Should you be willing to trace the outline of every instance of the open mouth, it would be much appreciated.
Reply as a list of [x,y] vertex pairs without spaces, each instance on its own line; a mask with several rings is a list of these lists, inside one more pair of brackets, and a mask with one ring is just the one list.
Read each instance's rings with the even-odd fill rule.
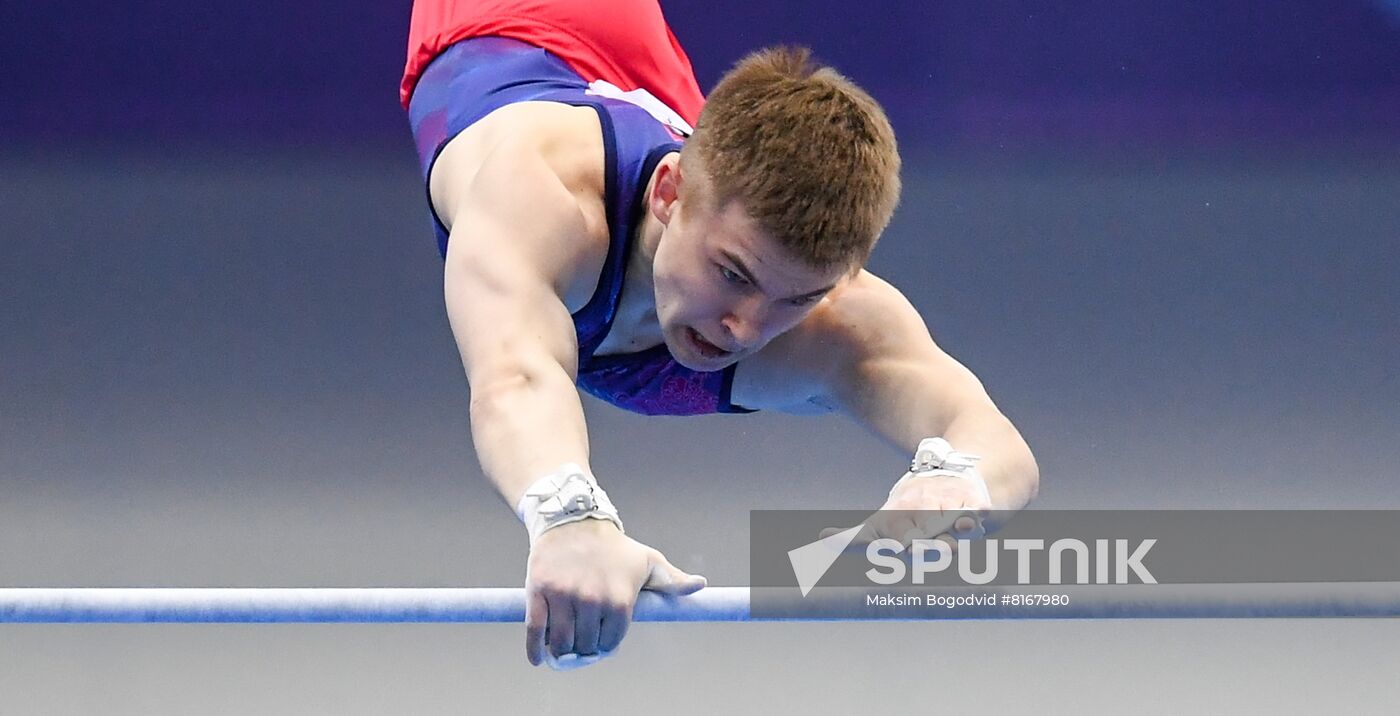
[[690,340],[697,351],[708,358],[715,358],[722,357],[730,353],[706,341],[695,329],[687,327],[687,334]]

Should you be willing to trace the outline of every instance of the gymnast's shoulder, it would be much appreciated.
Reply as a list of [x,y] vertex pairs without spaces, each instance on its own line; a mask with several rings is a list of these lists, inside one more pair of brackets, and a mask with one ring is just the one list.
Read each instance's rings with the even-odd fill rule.
[[829,413],[837,407],[829,394],[831,387],[872,361],[915,359],[934,347],[927,326],[915,307],[896,287],[865,269],[826,296],[797,326],[776,338],[753,355],[742,360],[736,367],[731,399],[734,404],[753,409],[773,410],[793,414]]
[[479,242],[485,252],[512,251],[545,272],[569,307],[591,293],[590,275],[594,280],[607,256],[609,237],[605,199],[605,152],[598,115],[593,109],[550,102],[522,102],[498,108],[457,135],[440,152],[429,177],[429,190],[434,210],[449,232],[449,259],[462,240]]

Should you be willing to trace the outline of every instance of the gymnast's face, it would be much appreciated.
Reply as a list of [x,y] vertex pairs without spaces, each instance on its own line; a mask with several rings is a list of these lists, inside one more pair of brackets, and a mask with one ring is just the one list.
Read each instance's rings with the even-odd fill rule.
[[694,370],[717,371],[758,351],[772,339],[796,326],[847,274],[841,270],[819,271],[788,255],[750,219],[739,200],[714,209],[697,200],[688,206],[680,196],[695,193],[675,191],[681,180],[677,166],[663,164],[658,170],[650,208],[663,225],[652,264],[657,316],[667,347],[679,363]]

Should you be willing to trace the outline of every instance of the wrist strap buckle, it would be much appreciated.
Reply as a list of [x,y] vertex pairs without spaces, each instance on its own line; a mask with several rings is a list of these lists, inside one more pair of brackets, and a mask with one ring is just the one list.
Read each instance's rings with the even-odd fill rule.
[[910,469],[891,489],[891,493],[910,478],[930,477],[942,475],[959,478],[968,481],[985,501],[990,504],[990,494],[986,484],[976,469],[976,463],[981,460],[981,456],[955,451],[947,440],[941,437],[930,437],[921,441],[911,461]]
[[532,484],[526,491],[517,508],[517,514],[528,529],[531,546],[541,534],[552,528],[586,519],[604,519],[613,522],[620,531],[625,531],[617,511],[605,492],[588,471],[576,464],[569,463]]
[[974,467],[982,457],[955,451],[947,440],[941,437],[932,437],[921,441],[911,462],[910,472],[917,474],[937,470],[942,470],[961,473]]

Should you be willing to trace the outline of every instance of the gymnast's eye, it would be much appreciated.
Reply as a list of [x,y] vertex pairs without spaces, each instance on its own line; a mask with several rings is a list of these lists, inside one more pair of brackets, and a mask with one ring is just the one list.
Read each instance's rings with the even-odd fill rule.
[[746,284],[747,280],[737,273],[722,265],[716,264],[723,278],[728,282],[741,285]]

